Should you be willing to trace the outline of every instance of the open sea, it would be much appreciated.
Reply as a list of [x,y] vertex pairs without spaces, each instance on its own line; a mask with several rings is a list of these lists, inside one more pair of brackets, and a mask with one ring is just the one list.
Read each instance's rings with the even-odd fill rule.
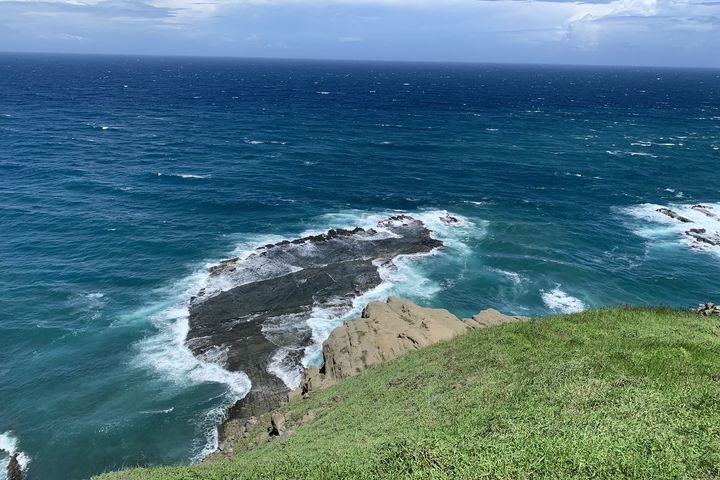
[[[612,68],[28,55],[4,54],[0,56],[0,450],[19,453],[31,480],[82,479],[107,470],[146,464],[172,464],[194,461],[213,449],[223,409],[248,391],[247,377],[197,359],[184,347],[189,297],[208,281],[207,267],[226,257],[246,255],[258,246],[336,227],[371,226],[384,216],[403,212],[423,220],[446,245],[434,254],[403,258],[368,299],[395,294],[466,317],[490,306],[511,314],[544,315],[618,304],[692,306],[708,300],[720,301],[720,247],[685,236],[687,225],[656,211],[661,207],[673,209],[714,239],[720,229],[720,217],[691,208],[699,203],[720,215],[720,71],[647,68]],[[314,331],[328,332],[343,319],[329,315],[312,319]],[[450,227],[437,219],[447,213],[462,221]]]

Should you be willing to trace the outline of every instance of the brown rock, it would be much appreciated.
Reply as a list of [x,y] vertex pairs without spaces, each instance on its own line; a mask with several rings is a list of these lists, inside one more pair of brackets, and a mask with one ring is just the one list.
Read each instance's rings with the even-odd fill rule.
[[274,412],[271,417],[271,429],[270,436],[277,436],[281,434],[285,431],[285,418],[283,414],[279,412]]
[[508,323],[514,323],[528,320],[527,317],[505,315],[494,309],[486,309],[475,315],[470,319],[462,320],[468,324],[476,324],[478,328],[482,328],[500,325]]
[[402,299],[391,297],[385,302],[372,302],[364,309],[361,319],[347,321],[331,333],[323,345],[324,364],[320,369],[310,368],[306,371],[301,384],[301,392],[306,393],[329,386],[341,379],[355,375],[366,369],[393,359],[407,352],[448,340],[467,332],[470,328],[447,310],[424,308]]

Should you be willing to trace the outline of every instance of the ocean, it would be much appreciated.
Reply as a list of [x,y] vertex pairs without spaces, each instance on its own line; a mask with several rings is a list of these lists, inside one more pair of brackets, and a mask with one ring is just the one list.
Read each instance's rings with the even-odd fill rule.
[[[402,213],[421,220],[445,246],[429,254],[402,256],[378,287],[355,300],[352,310],[324,310],[308,320],[314,336],[305,360],[318,362],[320,341],[344,319],[357,315],[364,302],[396,294],[427,306],[444,307],[462,318],[490,306],[510,314],[543,315],[621,304],[691,307],[720,297],[720,198],[716,176],[720,158],[720,70],[390,63],[1,54],[0,65],[0,450],[19,453],[31,479],[82,479],[104,471],[139,465],[195,462],[216,445],[216,427],[226,407],[249,391],[247,375],[225,370],[221,360],[197,360],[185,346],[189,298],[208,282],[208,267],[227,257],[246,256],[259,246],[339,227],[372,227],[385,217]],[[691,226],[710,241],[700,241],[685,233]],[[656,211],[668,207],[688,223]],[[448,214],[460,220],[451,226],[440,219]]]

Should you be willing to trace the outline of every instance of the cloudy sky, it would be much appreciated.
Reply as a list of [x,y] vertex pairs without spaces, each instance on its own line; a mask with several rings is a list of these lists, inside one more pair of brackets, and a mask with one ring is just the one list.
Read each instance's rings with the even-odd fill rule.
[[544,63],[690,66],[720,67],[720,0],[415,0],[0,0],[0,51],[203,55],[261,57]]

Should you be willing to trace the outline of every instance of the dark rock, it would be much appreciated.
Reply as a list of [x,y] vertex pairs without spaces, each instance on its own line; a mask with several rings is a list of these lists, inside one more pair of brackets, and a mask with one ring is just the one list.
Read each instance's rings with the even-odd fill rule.
[[459,220],[455,217],[450,215],[446,215],[441,217],[440,218],[441,221],[447,224],[455,224],[459,223]]
[[683,223],[693,223],[692,220],[682,216],[676,212],[667,208],[662,207],[664,208],[661,208],[657,209],[657,212],[661,213],[669,217],[677,220]]
[[13,454],[9,456],[9,460],[6,471],[7,480],[24,480],[25,476],[21,466],[19,463],[17,454]]
[[713,246],[720,246],[720,238],[716,235],[712,238],[707,234],[706,229],[690,229],[684,233],[698,242],[699,242]]

